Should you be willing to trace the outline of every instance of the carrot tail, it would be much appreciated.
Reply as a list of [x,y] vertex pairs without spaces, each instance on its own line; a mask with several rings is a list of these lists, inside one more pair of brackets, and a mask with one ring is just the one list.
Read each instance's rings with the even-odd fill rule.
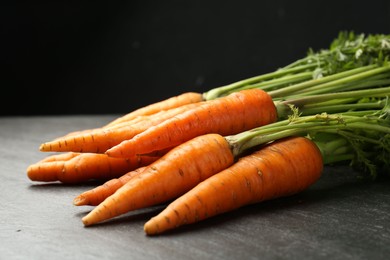
[[259,89],[251,89],[233,93],[227,96],[217,99],[208,101],[199,106],[189,110],[163,122],[137,135],[131,139],[124,141],[117,145],[107,150],[106,154],[113,157],[127,157],[136,154],[143,154],[155,149],[162,149],[168,146],[177,145],[189,140],[197,136],[210,133],[216,133],[224,136],[234,134],[273,122],[277,121],[277,115],[276,108],[272,99],[266,92]]
[[52,140],[52,141],[61,140],[65,138],[69,138],[73,136],[85,135],[98,131],[110,129],[110,130],[113,129],[121,127],[127,124],[128,125],[135,124],[148,118],[148,116],[138,116],[133,119],[116,124],[100,127],[88,129],[79,130],[70,132],[62,136],[60,136]]
[[65,183],[79,183],[94,180],[106,180],[119,177],[129,171],[134,170],[142,166],[148,165],[155,161],[161,157],[143,156],[136,156],[129,158],[111,158],[103,154],[83,153],[68,160],[63,160],[40,162],[30,165],[27,169],[27,175],[30,180],[35,181],[48,182],[59,181]]
[[86,191],[79,195],[73,200],[73,204],[77,206],[81,206],[86,205],[95,206],[99,204],[121,187],[131,179],[144,171],[147,166],[143,166],[133,171],[127,173],[118,178],[114,178],[104,183],[104,184],[87,191]]
[[[131,116],[118,118],[111,122],[101,127],[79,130],[70,132],[62,136],[58,137],[53,140],[59,140],[73,136],[80,135],[84,135],[93,132],[105,129],[113,129],[124,126],[125,125],[130,125],[138,123],[141,121],[147,120],[151,116],[149,115],[157,116],[166,111],[160,110],[162,111],[155,111],[157,112],[150,114],[145,111],[145,114],[139,113],[135,113]],[[130,115],[131,113],[127,114]],[[143,111],[138,111],[141,112]]]
[[194,223],[216,215],[236,209],[243,206],[297,193],[307,188],[320,177],[323,167],[322,155],[316,145],[308,139],[301,137],[295,137],[277,141],[250,155],[241,158],[234,165],[207,179],[188,192],[171,203],[159,214],[148,221],[144,226],[144,231],[149,235],[159,234],[186,224]]
[[166,110],[182,106],[186,104],[195,103],[199,102],[203,100],[202,94],[193,92],[188,92],[160,101],[138,109],[131,112],[125,115],[114,120],[105,126],[105,127],[114,125],[118,123],[125,122],[133,119],[139,116],[149,115],[154,114],[162,110]]
[[70,151],[75,152],[103,153],[108,149],[124,141],[129,139],[153,126],[181,113],[197,106],[200,102],[197,103],[189,104],[168,110],[159,112],[159,113],[149,116],[144,116],[142,120],[135,123],[119,122],[112,126],[93,130],[94,131],[85,131],[78,134],[67,135],[61,138],[56,138],[55,140],[41,144],[40,151],[49,152],[49,151],[62,152]]
[[104,129],[104,128],[80,134],[68,135],[61,138],[57,138],[52,141],[44,143],[40,145],[39,150],[43,152],[67,152],[98,153],[104,153],[108,149],[120,143],[124,140],[129,139],[139,133],[143,131],[148,128],[138,128],[130,126],[122,126],[124,127],[113,129]]
[[158,160],[147,167],[143,173],[133,178],[101,203],[82,219],[85,226],[89,226],[125,213],[129,211],[163,203],[180,195],[187,191],[203,180],[229,166],[234,162],[234,158],[228,143],[225,138],[217,134],[210,134],[197,137],[181,145],[175,147]]

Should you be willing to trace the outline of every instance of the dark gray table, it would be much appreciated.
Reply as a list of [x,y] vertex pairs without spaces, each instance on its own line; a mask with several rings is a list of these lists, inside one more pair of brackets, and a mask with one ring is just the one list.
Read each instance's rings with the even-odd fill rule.
[[83,227],[81,219],[92,207],[74,207],[71,200],[80,193],[95,186],[95,184],[67,185],[56,183],[36,183],[29,180],[26,175],[26,167],[49,155],[37,150],[41,143],[72,131],[100,126],[115,118],[115,116],[84,116],[29,117],[20,117],[0,118],[0,183],[1,187],[0,206],[1,210],[0,251],[0,259],[243,259],[389,259],[390,253],[390,182],[364,183],[358,181],[355,173],[347,167],[326,167],[321,179],[309,189],[297,195],[251,206],[192,225],[161,236],[149,237],[144,234],[143,225],[148,219],[161,210],[162,206],[129,213],[108,223],[87,228]]

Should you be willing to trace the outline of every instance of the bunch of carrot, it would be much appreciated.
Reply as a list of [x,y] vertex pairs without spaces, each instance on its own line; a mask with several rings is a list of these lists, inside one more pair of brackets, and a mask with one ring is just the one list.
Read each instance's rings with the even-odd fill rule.
[[192,223],[249,204],[296,193],[310,186],[321,176],[323,165],[341,161],[350,163],[375,177],[377,173],[377,167],[387,164],[390,152],[390,113],[388,99],[390,95],[390,67],[388,60],[390,49],[390,37],[386,35],[358,35],[342,32],[332,43],[329,49],[318,52],[309,51],[308,56],[274,72],[262,75],[210,90],[203,94],[190,92],[141,108],[119,118],[100,128],[74,132],[41,145],[40,151],[61,152],[30,166],[27,170],[28,177],[34,181],[57,181],[73,183],[95,179],[103,181],[102,185],[81,194],[74,199],[75,206],[90,205],[97,206],[81,220],[86,227],[137,209],[173,201],[164,211],[146,223],[144,229],[147,234],[157,234],[184,224]]

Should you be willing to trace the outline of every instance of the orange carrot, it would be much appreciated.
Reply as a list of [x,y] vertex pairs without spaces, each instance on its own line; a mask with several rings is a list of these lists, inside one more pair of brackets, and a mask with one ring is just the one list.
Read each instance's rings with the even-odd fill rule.
[[103,153],[108,149],[124,141],[129,139],[153,126],[162,122],[194,107],[198,106],[201,102],[183,105],[179,107],[164,111],[162,111],[150,116],[144,116],[141,121],[134,123],[134,119],[129,122],[119,122],[112,126],[88,131],[83,131],[78,134],[76,133],[65,136],[61,138],[57,138],[52,141],[44,143],[40,146],[40,151],[49,152],[64,152],[68,151],[75,152],[80,152]]
[[65,183],[79,183],[94,180],[107,180],[119,177],[127,172],[149,164],[157,160],[161,156],[135,156],[128,158],[111,158],[104,154],[84,153],[67,153],[60,155],[53,155],[27,167],[27,175],[29,179],[33,181],[48,182],[59,181]]
[[133,111],[125,115],[115,119],[104,126],[90,129],[86,129],[74,131],[70,132],[63,136],[59,137],[53,140],[65,138],[76,135],[87,134],[96,130],[107,129],[111,129],[124,123],[133,124],[137,123],[146,119],[151,115],[156,115],[167,110],[179,107],[188,104],[196,103],[204,101],[203,94],[194,92],[187,92],[146,106]]
[[128,140],[126,140],[115,146],[107,150],[106,154],[113,157],[126,157],[138,154],[143,154],[156,149],[162,149],[169,146],[175,146],[191,139],[197,136],[209,133],[217,133],[221,135],[231,135],[276,121],[277,119],[277,113],[276,108],[272,99],[265,91],[258,89],[249,89],[233,93],[227,96],[205,102],[198,106],[152,127]]
[[234,157],[229,145],[225,138],[217,134],[209,134],[207,135],[199,136],[185,143],[175,147],[159,159],[148,166],[142,173],[137,176],[132,178],[112,195],[108,197],[82,219],[84,225],[88,226],[122,214],[132,210],[158,204],[177,197],[190,189],[203,180],[233,164]]
[[159,214],[148,221],[143,227],[147,235],[159,234],[186,224],[194,223],[216,215],[236,209],[243,206],[297,193],[309,187],[320,177],[323,167],[322,155],[314,142],[304,137],[292,137],[276,141],[251,154],[241,158],[235,164],[200,183],[195,187],[171,203]]
[[201,93],[191,92],[187,92],[176,96],[171,97],[167,99],[151,104],[133,111],[129,113],[114,120],[105,126],[111,126],[121,122],[128,121],[140,116],[150,115],[158,112],[162,110],[166,110],[182,106],[183,105],[203,101],[203,97]]
[[99,204],[121,187],[131,179],[139,174],[145,170],[146,166],[144,166],[127,173],[118,178],[114,178],[108,181],[103,184],[92,189],[84,192],[79,195],[73,200],[73,204],[77,206],[87,205],[94,206]]

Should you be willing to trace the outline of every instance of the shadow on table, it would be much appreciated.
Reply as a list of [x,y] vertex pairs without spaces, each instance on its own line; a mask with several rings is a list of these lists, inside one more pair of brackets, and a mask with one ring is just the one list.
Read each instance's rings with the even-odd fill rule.
[[94,180],[86,182],[80,183],[63,183],[58,181],[54,182],[41,182],[31,183],[28,187],[28,189],[35,191],[43,190],[66,189],[70,189],[75,188],[79,189],[82,188],[86,190],[94,188],[103,184],[105,183],[102,181],[92,181]]
[[[271,214],[277,214],[291,210],[301,210],[310,212],[312,206],[327,204],[328,205],[334,202],[340,201],[352,196],[370,194],[379,194],[387,192],[390,181],[390,178],[384,178],[378,181],[360,180],[355,172],[341,168],[330,168],[328,167],[319,181],[306,190],[298,194],[266,201],[259,203],[242,207],[236,210],[218,215],[191,225],[185,225],[173,230],[166,232],[161,235],[167,236],[196,231],[201,232],[211,226],[216,227],[224,225],[228,222],[236,222],[237,219],[250,217],[259,218]],[[93,228],[122,225],[131,222],[143,222],[151,218],[161,212],[169,203],[165,203],[160,205],[132,211],[89,227],[87,228]],[[77,184],[47,183],[30,185],[29,189],[36,191],[45,190],[80,188],[87,190],[97,186],[102,182],[87,182],[89,183]],[[76,214],[80,218],[86,215],[92,209],[87,209]]]

